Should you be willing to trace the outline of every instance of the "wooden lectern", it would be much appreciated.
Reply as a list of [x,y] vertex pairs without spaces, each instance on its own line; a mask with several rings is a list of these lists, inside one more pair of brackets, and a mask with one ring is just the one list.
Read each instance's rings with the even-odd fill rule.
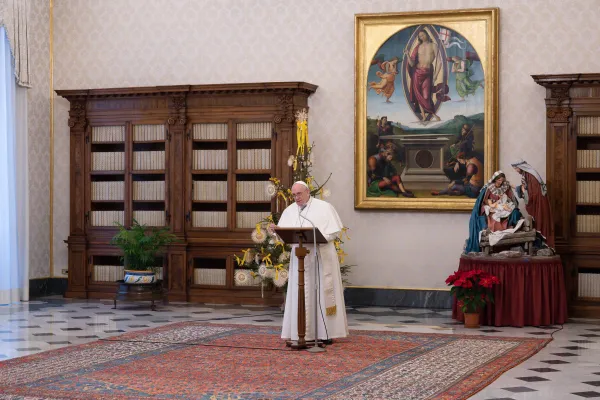
[[[305,337],[306,335],[306,324],[305,293],[304,260],[309,250],[302,245],[305,244],[313,244],[315,240],[314,232],[316,232],[316,244],[323,244],[328,242],[320,231],[311,227],[304,227],[284,228],[276,227],[275,231],[282,241],[290,245],[298,243],[298,247],[295,250],[295,254],[298,260],[298,342],[290,347],[298,350],[307,348]],[[319,338],[315,337],[315,346]]]

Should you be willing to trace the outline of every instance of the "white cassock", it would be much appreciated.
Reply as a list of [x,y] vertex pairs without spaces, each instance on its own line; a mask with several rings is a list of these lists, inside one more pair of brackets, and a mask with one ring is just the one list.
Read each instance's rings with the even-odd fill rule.
[[[342,229],[343,225],[333,206],[324,201],[311,197],[302,211],[295,202],[287,207],[282,214],[278,224],[279,227],[313,227],[310,223],[299,215],[304,216],[314,223],[327,240],[328,244],[317,244],[319,257],[319,307],[317,312],[318,338],[323,340],[349,336],[343,293],[340,265],[333,241]],[[297,245],[292,245],[287,292],[281,337],[285,339],[298,340],[298,262],[295,252]],[[307,243],[303,246],[310,250],[304,261],[305,272],[306,340],[314,340],[315,310],[315,263],[313,247],[313,243]]]

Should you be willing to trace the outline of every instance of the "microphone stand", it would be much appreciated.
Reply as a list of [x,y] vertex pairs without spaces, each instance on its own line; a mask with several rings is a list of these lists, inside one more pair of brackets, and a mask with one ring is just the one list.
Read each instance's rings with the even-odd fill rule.
[[301,214],[300,210],[299,216],[307,221],[312,225],[313,229],[313,248],[315,253],[314,256],[314,263],[313,267],[315,272],[314,271],[315,281],[315,295],[314,300],[315,308],[314,312],[315,314],[314,323],[315,321],[314,336],[314,347],[308,349],[307,351],[313,353],[326,352],[325,348],[319,347],[318,342],[318,321],[319,299],[320,297],[318,292],[320,287],[320,282],[318,272],[317,264],[318,250],[316,240],[316,227],[314,223],[309,219]]

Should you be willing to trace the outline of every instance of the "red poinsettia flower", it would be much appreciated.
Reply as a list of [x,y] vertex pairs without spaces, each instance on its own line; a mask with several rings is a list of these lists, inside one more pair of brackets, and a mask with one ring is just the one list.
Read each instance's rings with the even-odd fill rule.
[[462,274],[458,271],[456,271],[445,280],[446,284],[449,285],[453,284],[461,275]]

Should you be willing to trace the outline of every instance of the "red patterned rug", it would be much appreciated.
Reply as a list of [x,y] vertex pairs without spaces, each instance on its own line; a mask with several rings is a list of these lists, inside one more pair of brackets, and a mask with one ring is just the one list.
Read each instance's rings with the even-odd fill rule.
[[530,338],[512,338],[371,331],[352,331],[349,338],[337,341],[323,353],[313,354],[288,350],[279,338],[280,328],[272,327],[183,322],[81,345],[59,349],[0,363],[0,398],[5,399],[207,399],[269,399],[465,399],[484,388],[504,372],[522,362],[542,349],[550,341]]

